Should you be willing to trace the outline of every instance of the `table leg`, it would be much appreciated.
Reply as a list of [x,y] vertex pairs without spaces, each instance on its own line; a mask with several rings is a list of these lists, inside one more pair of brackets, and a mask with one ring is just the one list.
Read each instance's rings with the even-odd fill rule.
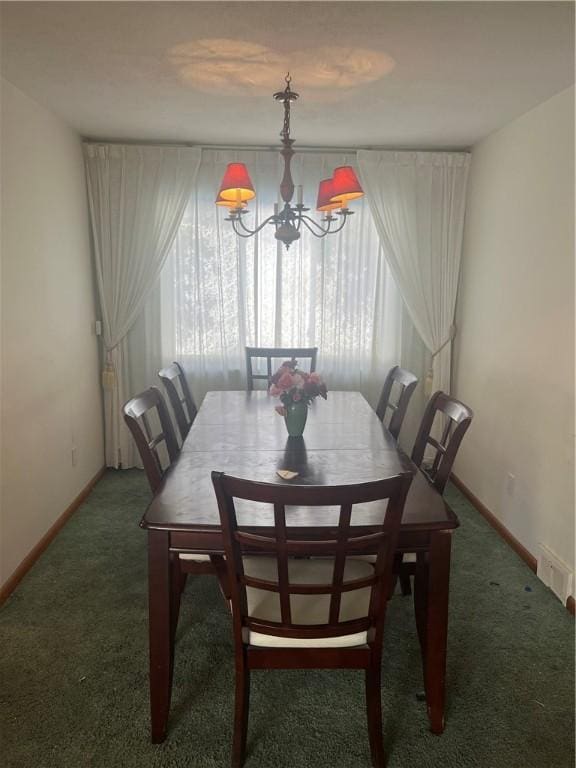
[[165,739],[170,705],[173,659],[173,642],[171,584],[172,573],[169,548],[169,533],[163,531],[149,530],[148,541],[149,614],[149,658],[151,725],[151,738],[153,743],[160,743]]
[[182,592],[183,592],[187,578],[187,574],[182,572],[178,553],[170,553],[171,581],[171,600],[170,613],[171,635],[172,662],[171,667],[171,676],[173,669],[173,664],[174,648],[179,616]]
[[417,552],[416,559],[414,582],[414,605],[416,624],[422,659],[423,667],[425,670],[426,658],[426,642],[427,628],[428,606],[428,577],[429,573],[428,564],[428,552]]
[[417,562],[415,584],[415,607],[417,624],[422,653],[428,716],[432,733],[440,734],[444,731],[445,685],[448,618],[449,584],[451,548],[451,531],[438,531],[431,534],[427,563],[421,554]]

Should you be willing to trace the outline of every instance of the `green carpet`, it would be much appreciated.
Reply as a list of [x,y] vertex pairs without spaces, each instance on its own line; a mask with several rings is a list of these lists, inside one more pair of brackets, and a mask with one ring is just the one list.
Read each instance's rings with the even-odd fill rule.
[[[233,666],[230,620],[214,579],[204,576],[188,580],[180,623],[169,735],[164,745],[151,746],[148,734],[146,537],[137,524],[150,498],[143,472],[108,472],[7,602],[0,614],[0,675],[1,719],[0,764],[5,768],[196,768],[219,768],[230,763]],[[410,598],[395,597],[390,603],[385,641],[383,692],[385,743],[391,768],[571,768],[574,764],[573,680],[574,674],[573,620],[568,613],[454,488],[446,496],[463,523],[454,538],[449,644],[447,728],[440,738],[428,732],[425,705],[415,697],[422,689],[421,669]],[[362,672],[261,671],[253,674],[247,767],[357,768],[370,766],[364,708]]]

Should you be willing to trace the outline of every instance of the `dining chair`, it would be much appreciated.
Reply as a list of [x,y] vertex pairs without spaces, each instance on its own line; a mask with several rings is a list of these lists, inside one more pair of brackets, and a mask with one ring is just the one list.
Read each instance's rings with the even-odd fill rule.
[[[404,474],[370,483],[339,486],[301,486],[259,483],[212,471],[212,478],[218,503],[228,569],[235,652],[235,693],[232,767],[240,768],[244,760],[247,736],[250,678],[251,669],[364,669],[369,742],[374,768],[383,768],[385,761],[383,744],[381,702],[381,663],[385,613],[392,577],[392,564],[405,500],[412,476]],[[290,521],[297,505],[336,508],[334,528],[326,528],[325,537],[313,540],[311,536],[291,537]],[[354,505],[380,502],[383,522],[368,532],[351,523]],[[243,530],[239,524],[236,505],[239,500],[239,506],[261,504],[263,528],[258,532]],[[374,564],[353,556],[367,548],[377,553]]]
[[[427,405],[416,437],[411,456],[412,461],[423,473],[439,494],[443,495],[447,483],[461,442],[473,419],[473,411],[466,405],[441,391],[437,391],[430,399]],[[419,573],[424,579],[426,567],[425,553],[398,553],[395,562],[395,571],[399,577],[402,594],[408,596],[411,592],[410,576],[419,577]],[[432,435],[438,415],[443,423],[438,425],[440,436],[438,440]],[[428,445],[433,449],[433,456],[426,456]]]
[[171,365],[159,371],[158,375],[163,384],[172,408],[183,443],[197,414],[197,408],[189,387],[186,376],[184,371],[178,362],[173,362]]
[[[124,419],[134,439],[153,495],[157,493],[162,484],[165,475],[179,455],[179,450],[173,426],[166,403],[159,389],[151,387],[128,401],[123,407]],[[224,595],[228,595],[226,569],[223,557],[218,555],[206,555],[199,553],[178,553],[172,559],[172,576],[175,624],[177,620],[179,605],[179,596],[184,588],[187,574],[214,574],[218,576]]]
[[[443,493],[448,480],[461,442],[472,421],[473,413],[468,406],[438,390],[430,399],[427,405],[416,437],[411,457],[412,461],[422,470],[438,492]],[[444,422],[439,440],[432,436],[433,427],[438,414],[444,416]],[[432,462],[426,455],[427,446],[431,446],[435,453]]]
[[[418,378],[410,372],[398,366],[393,366],[386,377],[376,410],[377,417],[384,423],[389,409],[391,413],[388,430],[396,440],[398,439],[409,402],[418,383]],[[394,403],[391,398],[395,384],[399,395]]]
[[[316,367],[318,348],[314,347],[291,348],[283,347],[276,348],[266,347],[246,347],[247,391],[254,391],[254,380],[264,380],[268,383],[274,372],[272,369],[272,361],[276,360],[280,362],[287,360],[296,361],[309,360],[309,373],[314,372]],[[266,374],[254,373],[253,359],[266,359]]]
[[126,403],[123,410],[125,422],[130,430],[136,444],[153,496],[159,489],[165,473],[178,456],[179,450],[172,422],[163,396],[156,387],[152,387],[132,398]]

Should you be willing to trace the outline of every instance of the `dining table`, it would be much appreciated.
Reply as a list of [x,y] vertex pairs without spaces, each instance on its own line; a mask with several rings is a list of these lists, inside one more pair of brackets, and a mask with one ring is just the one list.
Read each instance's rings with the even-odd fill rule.
[[[148,537],[149,621],[149,672],[152,743],[163,742],[167,733],[175,652],[174,635],[173,562],[182,554],[224,555],[224,548],[218,508],[211,478],[213,469],[258,482],[315,485],[338,485],[368,482],[408,472],[413,475],[402,518],[397,553],[416,553],[414,588],[415,624],[421,649],[424,690],[431,732],[439,734],[444,730],[445,688],[450,565],[452,532],[459,526],[457,517],[421,471],[417,469],[359,392],[331,391],[327,400],[318,398],[310,404],[303,437],[288,438],[283,418],[274,411],[279,402],[265,391],[216,391],[207,393],[176,460],[166,472],[162,485],[140,521]],[[324,538],[337,523],[337,509],[296,507],[286,511],[291,536]],[[246,503],[236,510],[241,527],[263,533],[273,524],[273,511]],[[353,523],[369,533],[377,529],[382,517],[373,504],[354,510]],[[279,469],[297,473],[291,481],[280,477]]]

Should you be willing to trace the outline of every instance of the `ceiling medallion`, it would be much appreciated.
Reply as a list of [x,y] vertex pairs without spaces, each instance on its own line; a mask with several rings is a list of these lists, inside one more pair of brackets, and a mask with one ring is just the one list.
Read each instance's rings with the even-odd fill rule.
[[269,224],[275,226],[275,238],[288,247],[301,237],[302,224],[315,236],[320,238],[342,231],[348,217],[354,213],[347,207],[349,201],[360,197],[364,194],[355,172],[351,166],[342,166],[335,169],[331,178],[319,182],[316,210],[325,214],[320,223],[306,214],[310,209],[303,205],[302,185],[298,187],[297,201],[295,205],[291,205],[295,189],[291,173],[291,158],[295,153],[293,149],[294,139],[290,139],[290,104],[300,96],[290,88],[291,79],[288,73],[285,79],[286,85],[285,89],[274,94],[274,100],[284,103],[284,121],[281,133],[282,147],[280,153],[284,159],[284,172],[280,187],[280,194],[285,206],[274,205],[274,213],[253,230],[245,225],[242,217],[248,213],[247,204],[256,194],[245,163],[231,163],[227,166],[215,204],[230,209],[225,221],[230,221],[234,230],[238,236],[247,238],[253,236]]

